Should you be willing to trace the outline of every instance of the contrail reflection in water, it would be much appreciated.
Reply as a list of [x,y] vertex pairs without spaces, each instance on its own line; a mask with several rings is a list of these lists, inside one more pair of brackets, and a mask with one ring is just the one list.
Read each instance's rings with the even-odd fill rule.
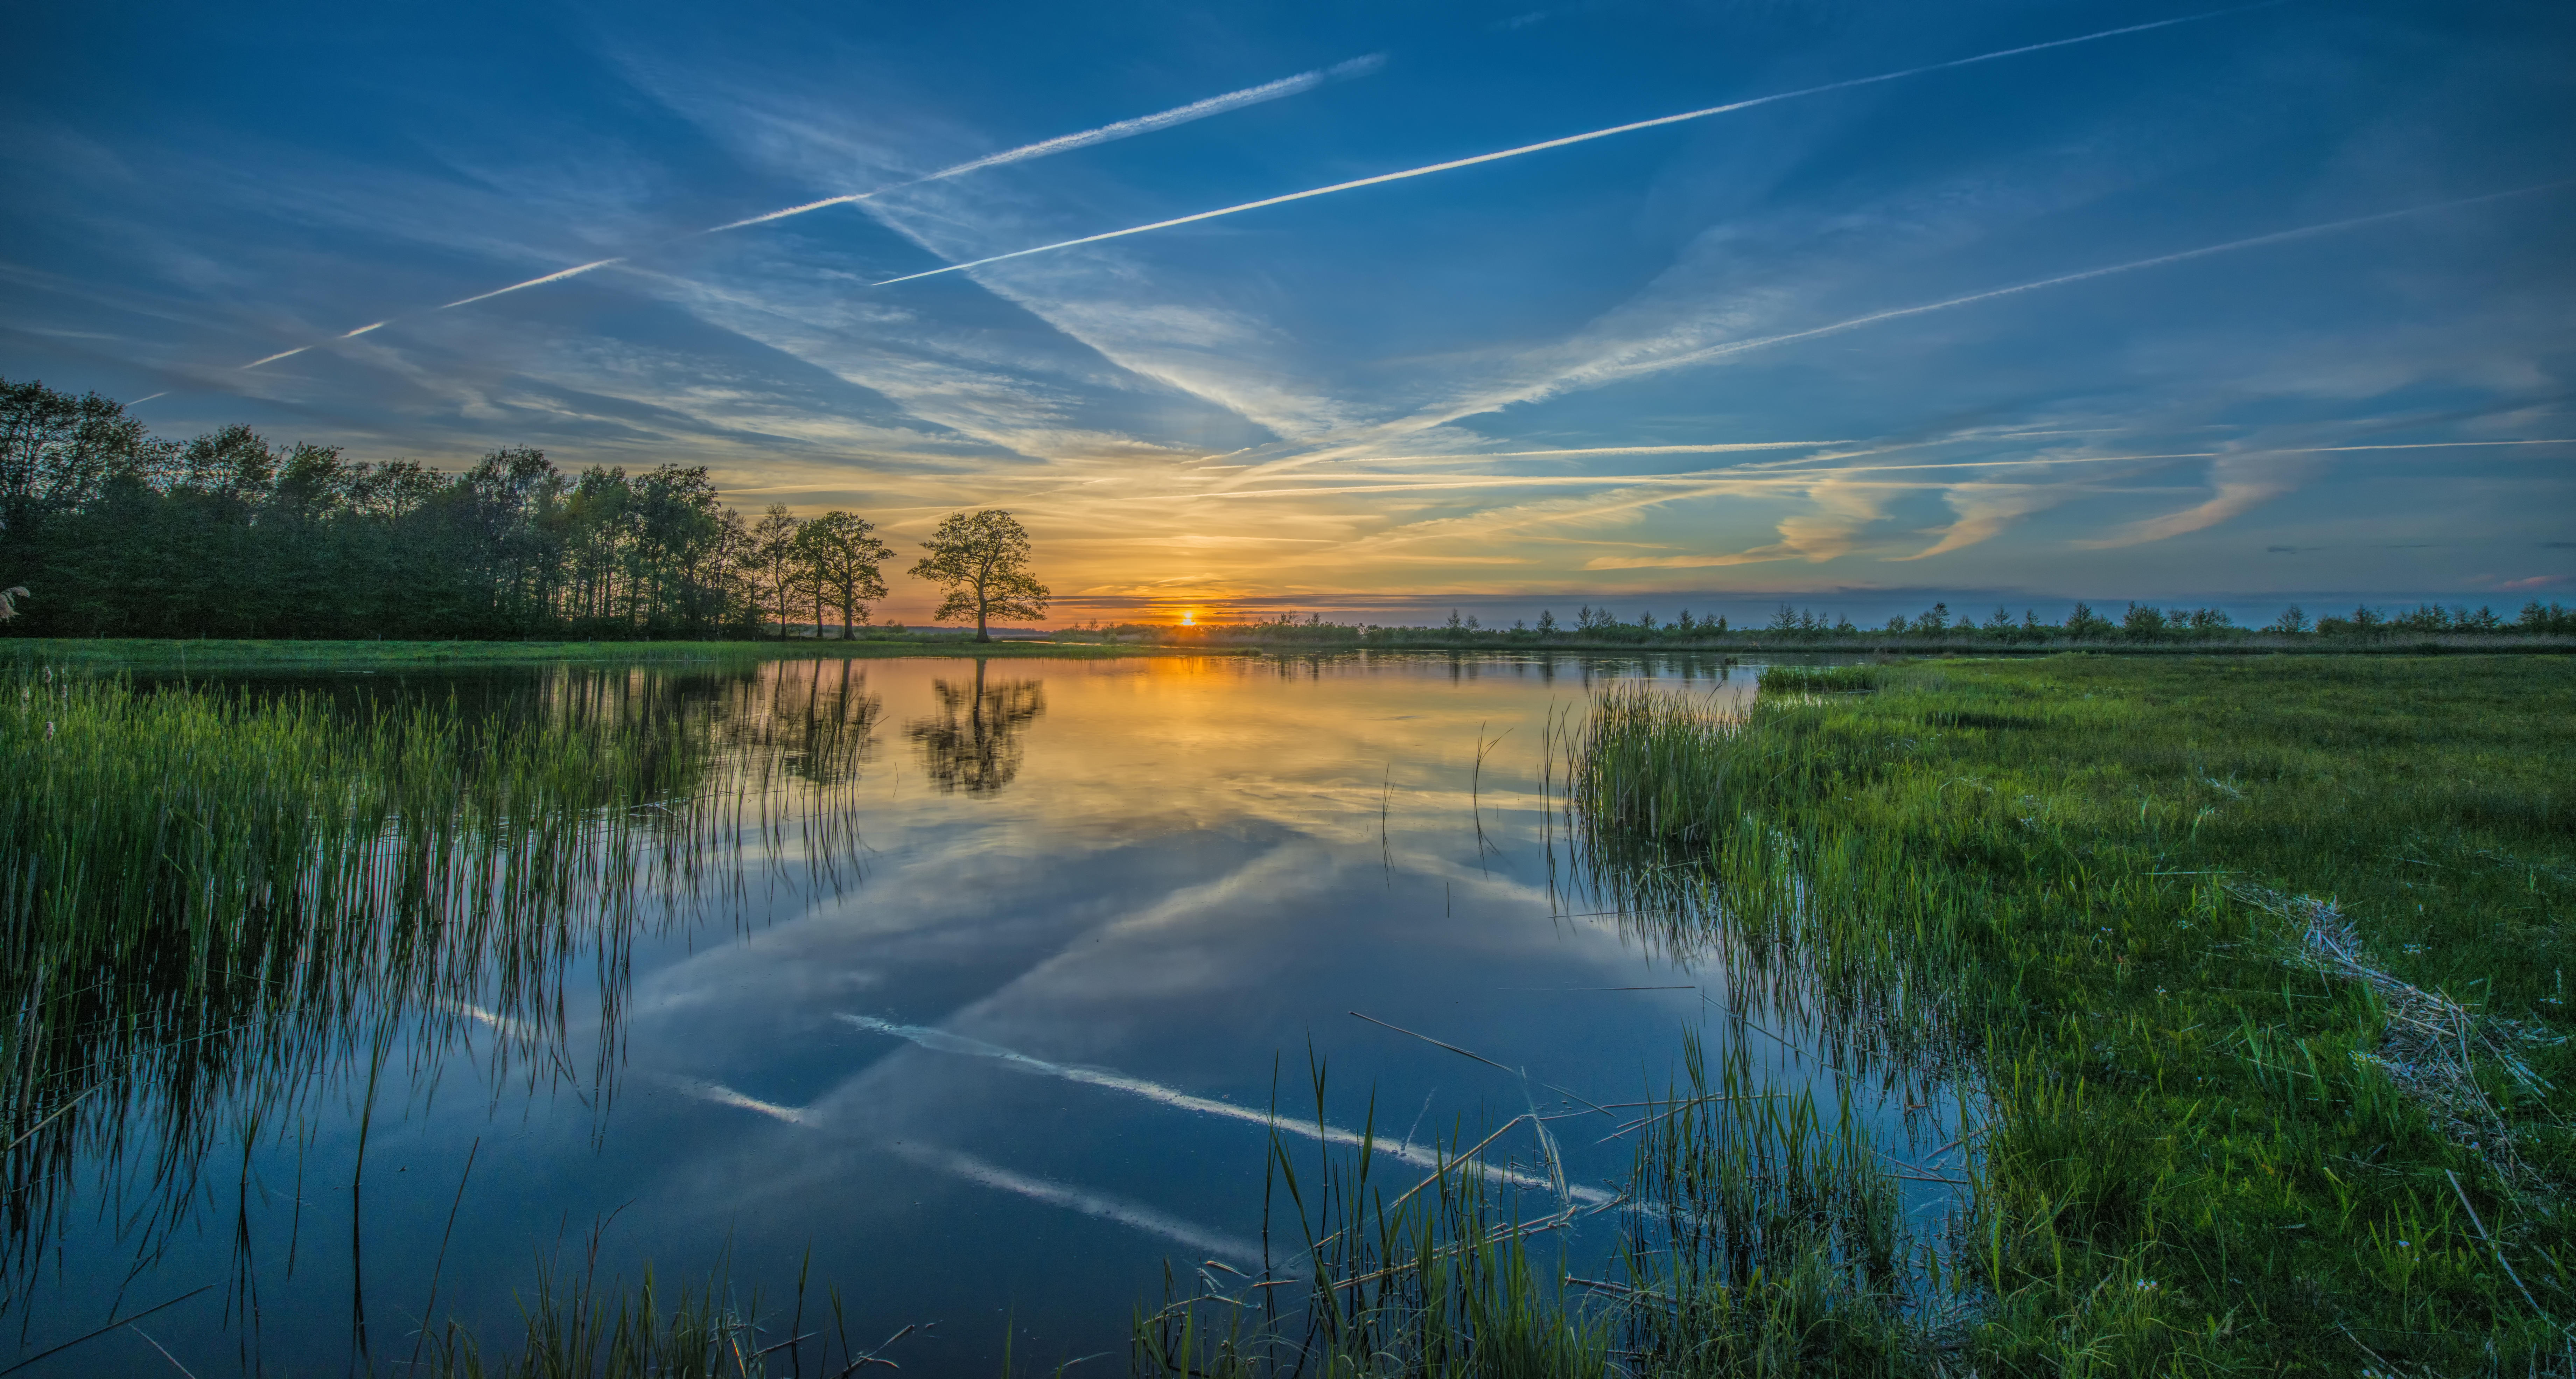
[[[1126,1093],[1176,1108],[1261,1125],[1324,1143],[1356,1147],[1364,1141],[1358,1132],[1333,1125],[1277,1116],[1268,1111],[1195,1095],[1158,1083],[1117,1073],[1051,1063],[1016,1051],[933,1028],[898,1024],[873,1017],[842,1013],[837,1017],[862,1029],[891,1035],[935,1051],[992,1059],[1019,1070]],[[1448,1162],[1434,1149],[1409,1143],[1391,1144],[1382,1139],[1375,1142],[1375,1151],[1420,1167],[1438,1169]],[[1518,1187],[1556,1192],[1559,1185],[1551,1176],[1524,1172],[1504,1166],[1480,1164],[1486,1178]],[[1567,1185],[1564,1195],[1573,1201],[1598,1206],[1614,1200],[1614,1194],[1599,1188]]]
[[[1258,1246],[1143,1204],[1016,1172],[962,1151],[910,1141],[886,1141],[881,1147],[912,1163],[971,1182],[1151,1234],[1236,1265],[1249,1265],[1261,1259]],[[745,1109],[793,1125],[821,1129],[810,1109],[770,1103],[715,1082],[674,1078],[670,1082],[681,1091],[708,1102]]]

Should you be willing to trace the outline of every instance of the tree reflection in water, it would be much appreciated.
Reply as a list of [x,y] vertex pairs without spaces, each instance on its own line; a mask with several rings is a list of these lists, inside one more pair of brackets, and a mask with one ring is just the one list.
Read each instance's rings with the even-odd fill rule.
[[883,710],[883,696],[870,691],[865,673],[846,658],[830,664],[818,658],[802,663],[782,662],[763,667],[759,675],[742,686],[725,721],[733,746],[776,755],[786,773],[816,786],[842,786],[857,779],[860,768],[874,752],[876,727]]
[[906,731],[922,748],[927,772],[943,793],[989,794],[1006,787],[1018,774],[1024,751],[1022,739],[1028,725],[1046,710],[1043,682],[1034,678],[986,684],[986,661],[977,659],[972,689],[943,680],[933,681],[938,713],[911,723]]

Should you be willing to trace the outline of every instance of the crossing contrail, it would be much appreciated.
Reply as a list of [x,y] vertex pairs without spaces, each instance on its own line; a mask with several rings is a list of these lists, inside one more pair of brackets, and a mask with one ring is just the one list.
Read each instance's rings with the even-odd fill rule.
[[2264,0],[2260,3],[2128,26],[1779,93],[1629,123],[1482,154],[1356,179],[1179,217],[981,258],[879,281],[879,287],[965,270],[1003,261],[1180,226],[1284,204],[1494,162],[1644,130],[1693,121],[1770,104],[1873,85],[2064,47],[2180,25],[2280,4],[2287,0]]
[[1246,106],[1308,91],[1330,80],[1370,74],[1384,66],[1384,55],[1375,54],[1208,99],[1149,116],[1140,117],[1003,151],[870,191],[826,198],[714,226],[698,234],[713,233],[760,224],[833,206],[863,201],[900,189],[952,178],[992,167],[1040,158],[1167,128]]
[[[863,192],[838,195],[719,224],[656,242],[647,251],[690,239],[768,223],[839,205],[858,203],[902,189],[953,178],[989,168],[1046,157],[1177,126],[1244,107],[1306,92],[1329,82],[1371,74],[1384,66],[1384,54],[1374,54],[1201,100],[1183,106],[1009,149]],[[631,254],[584,263],[443,304],[431,310],[453,309],[570,278],[629,261]],[[286,349],[238,367],[246,371],[309,351],[326,341]],[[332,338],[343,341],[376,330],[400,318],[388,318]]]

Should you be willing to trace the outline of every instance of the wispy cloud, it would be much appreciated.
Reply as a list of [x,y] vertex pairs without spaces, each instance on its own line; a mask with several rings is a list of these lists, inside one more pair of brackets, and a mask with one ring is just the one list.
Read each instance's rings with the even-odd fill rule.
[[2314,465],[2286,453],[2267,453],[2223,457],[2210,464],[2211,497],[2189,508],[2127,524],[2104,536],[2075,542],[2078,549],[2112,549],[2149,543],[2215,526],[2296,489]]
[[1888,557],[1891,561],[1914,561],[1942,555],[1989,540],[2020,519],[2058,505],[2075,495],[2065,487],[2028,484],[1971,483],[1954,485],[1945,490],[1943,498],[1959,517],[1934,544],[1914,554]]
[[928,174],[864,192],[838,195],[720,224],[698,233],[708,234],[768,223],[830,207],[867,201],[888,193],[941,181],[990,168],[1041,158],[1165,129],[1252,105],[1314,90],[1329,80],[1370,75],[1384,67],[1384,54],[1374,54],[1179,107],[1029,144],[953,165]]
[[1741,355],[1872,326],[2191,261],[2304,240],[2406,219],[2564,189],[2576,183],[2562,180],[2318,223],[2029,281],[1934,301],[1876,311],[1810,327],[1674,350],[1643,349],[1626,344],[1538,383],[1485,394],[1418,419],[1414,425],[1446,424],[1485,412],[1664,371],[1722,362]]
[[[865,202],[894,191],[955,178],[983,170],[1043,158],[1174,127],[1254,105],[1310,91],[1331,81],[1368,75],[1384,67],[1384,54],[1375,54],[1193,102],[1186,105],[1024,145],[861,192],[840,194],[718,224],[658,242],[629,254],[594,260],[462,298],[429,309],[447,311],[629,262],[638,255],[692,239],[770,223],[837,206]],[[308,351],[327,340],[275,353],[239,366],[248,371]],[[380,328],[400,318],[389,318],[334,338],[345,339]]]
[[2150,31],[2265,7],[2283,0],[2264,0],[2264,3],[2133,25],[1773,94],[1603,128],[1491,152],[1326,185],[1244,203],[985,257],[883,280],[881,287],[1220,218],[1295,202],[1407,180],[1828,93],[1850,90],[2044,51]]
[[1583,565],[1586,570],[1717,568],[1795,559],[1822,564],[1849,552],[1860,530],[1884,518],[1884,494],[1878,487],[1832,476],[1814,482],[1806,494],[1810,507],[1781,518],[1777,525],[1778,542],[1740,551],[1697,555],[1596,557]]

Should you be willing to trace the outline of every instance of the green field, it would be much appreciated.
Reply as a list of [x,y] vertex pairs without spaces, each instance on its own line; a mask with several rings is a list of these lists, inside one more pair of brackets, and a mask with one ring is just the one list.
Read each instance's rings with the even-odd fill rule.
[[[2556,661],[2490,659],[2060,659],[1773,672],[1749,723],[1718,723],[1673,700],[1634,696],[1597,705],[1578,788],[1612,866],[1685,864],[1748,966],[1794,967],[1861,1053],[1945,1074],[1985,1104],[1967,1227],[1949,1242],[1942,1341],[1953,1363],[1991,1374],[2568,1374],[2576,1312],[2576,1240],[2565,1206],[2576,1170],[2568,917],[2576,886],[2576,672]],[[1828,1345],[1803,1358],[1817,1372],[1906,1366]],[[1689,893],[1692,883],[1657,881],[1640,895]]]

